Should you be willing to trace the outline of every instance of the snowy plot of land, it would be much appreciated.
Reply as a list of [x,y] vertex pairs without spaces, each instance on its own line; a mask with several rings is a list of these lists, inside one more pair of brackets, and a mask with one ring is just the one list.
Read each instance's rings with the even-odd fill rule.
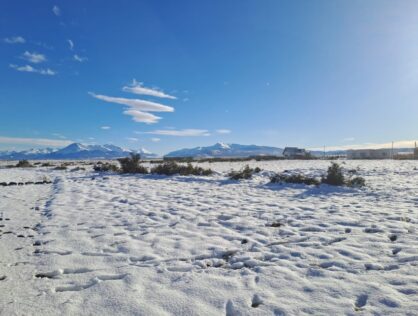
[[35,181],[49,176],[53,184],[0,187],[1,236],[0,241],[0,315],[308,315],[418,315],[418,163],[389,161],[347,162],[345,168],[359,168],[368,185],[366,189],[358,189],[267,184],[270,171],[295,170],[320,175],[330,163],[321,161],[280,161],[275,162],[250,162],[252,166],[260,166],[264,171],[251,180],[238,182],[227,181],[225,171],[240,168],[244,163],[207,163],[218,173],[210,177],[176,177],[99,175],[89,171],[54,171],[50,168],[18,169],[0,169],[0,181]]

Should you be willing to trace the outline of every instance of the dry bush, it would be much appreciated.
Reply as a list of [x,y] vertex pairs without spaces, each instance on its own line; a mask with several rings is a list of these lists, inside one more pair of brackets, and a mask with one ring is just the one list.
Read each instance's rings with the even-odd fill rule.
[[194,166],[190,163],[186,165],[177,164],[175,161],[167,161],[163,163],[156,166],[151,169],[151,173],[162,175],[177,175],[175,174],[184,175],[192,175],[207,176],[212,174],[214,172],[210,169],[205,169],[200,167]]
[[261,170],[261,169],[257,167],[253,169],[248,166],[250,165],[246,165],[244,168],[238,171],[231,171],[228,175],[231,180],[251,179],[252,177],[255,173],[259,173]]

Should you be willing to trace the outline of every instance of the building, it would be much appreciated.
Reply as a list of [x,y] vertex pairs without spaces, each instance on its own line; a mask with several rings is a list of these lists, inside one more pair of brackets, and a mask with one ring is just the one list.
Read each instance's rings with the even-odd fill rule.
[[347,159],[388,159],[392,158],[392,150],[390,149],[361,149],[357,150],[348,150],[347,153]]
[[301,158],[305,158],[309,157],[309,153],[304,149],[302,149],[295,147],[285,147],[284,151],[283,152],[283,156],[286,158],[290,158],[294,159]]

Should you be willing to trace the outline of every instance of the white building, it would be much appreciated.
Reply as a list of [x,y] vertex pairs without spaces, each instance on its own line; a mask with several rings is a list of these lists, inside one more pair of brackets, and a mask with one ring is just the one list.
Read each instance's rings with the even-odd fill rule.
[[347,159],[388,159],[392,158],[392,150],[390,149],[361,149],[357,150],[348,150],[347,153]]
[[283,156],[287,158],[304,158],[308,156],[308,152],[304,149],[302,149],[295,147],[285,147],[285,148],[283,152]]

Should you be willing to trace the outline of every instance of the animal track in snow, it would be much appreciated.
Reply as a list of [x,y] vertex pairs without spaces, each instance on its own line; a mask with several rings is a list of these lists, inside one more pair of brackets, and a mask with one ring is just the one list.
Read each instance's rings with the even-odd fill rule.
[[34,252],[34,254],[52,254],[63,255],[63,256],[72,254],[72,251],[68,251],[50,250],[36,249]]
[[117,274],[115,275],[106,275],[98,276],[92,279],[91,280],[91,281],[86,284],[82,285],[73,285],[56,287],[54,292],[60,292],[77,291],[81,291],[85,289],[89,288],[103,281],[106,281],[121,280],[127,276],[127,274]]
[[59,269],[54,271],[48,272],[39,273],[35,274],[35,278],[50,278],[50,279],[58,277],[59,275],[68,274],[79,274],[84,273],[93,272],[94,270],[86,268],[79,268],[77,269]]

